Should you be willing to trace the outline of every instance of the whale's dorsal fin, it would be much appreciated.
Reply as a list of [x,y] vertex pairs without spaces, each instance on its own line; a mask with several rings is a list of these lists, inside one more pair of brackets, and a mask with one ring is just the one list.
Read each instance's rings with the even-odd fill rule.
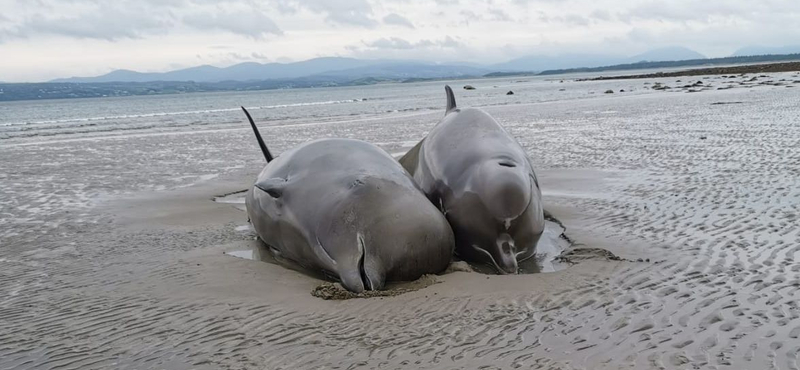
[[246,115],[253,130],[259,145],[264,156],[268,163],[272,161],[273,157],[266,146],[252,118],[248,111],[242,106],[241,108]]
[[451,112],[452,111],[457,108],[455,99],[453,91],[449,85],[445,85],[445,88],[447,99],[446,114]]

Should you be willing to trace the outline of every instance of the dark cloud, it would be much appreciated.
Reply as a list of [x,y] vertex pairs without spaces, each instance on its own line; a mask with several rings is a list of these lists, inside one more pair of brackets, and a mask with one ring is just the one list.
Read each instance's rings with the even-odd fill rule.
[[387,14],[383,19],[384,24],[390,25],[394,25],[412,28],[415,28],[412,22],[406,18],[395,13]]

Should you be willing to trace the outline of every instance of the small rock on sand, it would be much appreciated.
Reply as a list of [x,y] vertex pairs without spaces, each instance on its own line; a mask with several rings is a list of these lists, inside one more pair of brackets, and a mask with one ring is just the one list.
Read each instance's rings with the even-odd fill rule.
[[505,94],[508,95],[514,95],[514,92],[513,91],[509,91]]
[[476,88],[474,86],[470,85],[465,85],[463,88],[466,90],[475,90]]
[[606,94],[613,94],[614,92],[615,91],[608,89],[610,90],[606,90],[605,93]]

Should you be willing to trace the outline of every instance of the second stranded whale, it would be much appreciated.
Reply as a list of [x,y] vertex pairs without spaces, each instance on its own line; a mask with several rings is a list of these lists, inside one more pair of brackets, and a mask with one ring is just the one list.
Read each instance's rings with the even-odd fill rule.
[[319,271],[339,280],[346,289],[355,292],[382,289],[386,281],[411,281],[424,275],[441,272],[448,266],[454,250],[454,236],[444,217],[428,200],[402,166],[383,150],[363,141],[347,139],[322,139],[302,144],[273,158],[263,141],[249,113],[243,108],[268,163],[246,195],[247,213],[258,235],[275,253],[306,268]]
[[524,150],[512,136],[484,111],[476,108],[457,108],[452,89],[446,85],[447,105],[445,117],[432,129],[425,138],[400,159],[401,164],[409,171],[427,196],[444,214],[452,227],[455,237],[457,254],[464,259],[489,263],[501,273],[518,273],[518,263],[533,256],[545,225],[539,185],[531,164]]

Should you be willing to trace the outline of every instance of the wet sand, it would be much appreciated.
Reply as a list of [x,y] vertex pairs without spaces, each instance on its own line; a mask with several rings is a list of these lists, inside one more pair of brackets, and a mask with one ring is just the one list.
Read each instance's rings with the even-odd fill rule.
[[[242,212],[231,205],[212,201],[215,196],[234,192],[249,184],[264,164],[249,132],[242,130],[63,141],[44,145],[6,145],[0,153],[0,203],[3,217],[0,227],[0,368],[123,369],[469,368],[598,369],[638,368],[795,369],[800,348],[800,273],[797,219],[800,194],[795,182],[800,175],[800,93],[773,85],[685,94],[598,95],[590,99],[492,107],[486,109],[508,128],[530,153],[544,192],[545,206],[562,223],[584,257],[568,268],[554,273],[501,276],[459,271],[437,276],[437,283],[396,296],[326,301],[310,294],[322,281],[280,266],[228,256],[222,252],[243,249],[255,243]],[[391,153],[403,151],[442,114],[435,112],[405,118],[388,117],[319,125],[294,125],[261,131],[278,153],[307,139],[340,135],[378,142]],[[601,90],[622,86],[591,81],[586,88]],[[619,260],[604,258],[601,249],[619,256]],[[742,104],[712,104],[733,100]]]

